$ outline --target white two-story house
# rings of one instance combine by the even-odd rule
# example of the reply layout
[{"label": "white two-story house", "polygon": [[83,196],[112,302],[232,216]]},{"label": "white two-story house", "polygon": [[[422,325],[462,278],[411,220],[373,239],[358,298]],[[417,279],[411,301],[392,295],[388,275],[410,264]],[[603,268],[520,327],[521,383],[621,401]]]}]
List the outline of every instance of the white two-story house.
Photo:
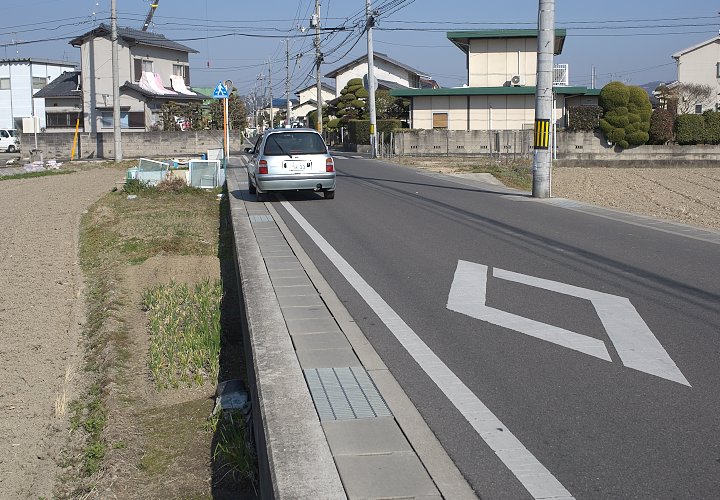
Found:
[{"label": "white two-story house", "polygon": [[688,103],[697,114],[709,110],[720,110],[720,36],[715,37],[671,55],[677,64],[677,82],[682,83],[687,83],[707,85],[713,89],[712,96],[705,102]]},{"label": "white two-story house", "polygon": [[[415,89],[396,89],[391,91],[391,95],[411,99],[410,117],[412,129],[479,130],[515,130],[532,129],[534,120],[537,64],[537,29],[499,29],[493,30],[449,32],[446,37],[466,54],[467,85],[455,88]],[[596,105],[599,90],[569,85],[568,65],[557,65],[554,79],[555,115],[557,124],[564,125],[567,107],[571,105]],[[562,51],[566,35],[566,31],[558,28],[555,32],[554,54],[559,55]]]},{"label": "white two-story house", "polygon": [[[398,88],[430,88],[438,86],[426,73],[413,68],[382,53],[373,52],[374,64],[374,75],[380,89],[388,90]],[[366,77],[368,73],[367,55],[363,55],[327,73],[325,77],[335,79],[335,98],[340,97],[342,91],[351,79]]]},{"label": "white two-story house", "polygon": [[[191,48],[168,39],[159,34],[127,28],[118,28],[118,38],[121,128],[137,131],[145,131],[159,124],[161,105],[172,100],[179,103],[203,100],[207,97],[195,92],[190,88],[190,73],[189,54],[198,52]],[[110,27],[102,24],[96,28],[74,39],[70,43],[81,50],[81,80],[84,120],[84,130],[90,133],[113,131],[113,98]]]},{"label": "white two-story house", "polygon": [[34,97],[38,92],[65,72],[76,70],[76,64],[68,61],[57,61],[29,58],[0,59],[0,128],[22,128],[22,119],[37,116],[40,128],[46,128],[45,109],[45,103],[43,99]]}]

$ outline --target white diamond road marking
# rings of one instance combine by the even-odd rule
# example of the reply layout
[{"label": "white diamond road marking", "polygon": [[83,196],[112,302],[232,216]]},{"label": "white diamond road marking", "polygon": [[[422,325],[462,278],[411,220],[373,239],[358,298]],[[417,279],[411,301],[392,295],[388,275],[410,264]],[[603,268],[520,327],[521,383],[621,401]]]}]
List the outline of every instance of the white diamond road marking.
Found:
[{"label": "white diamond road marking", "polygon": [[[553,281],[495,268],[492,275],[497,278],[588,300],[592,303],[623,364],[627,367],[685,385],[691,386],[627,298]],[[584,353],[608,361],[612,361],[603,342],[594,338],[490,307],[485,304],[488,272],[488,266],[460,260],[457,266],[447,305],[448,309]]]},{"label": "white diamond road marking", "polygon": [[442,361],[382,298],[288,201],[281,201],[282,205],[365,301],[423,370],[446,396],[531,495],[534,499],[573,499],[572,495],[565,488],[537,459],[492,412]]}]

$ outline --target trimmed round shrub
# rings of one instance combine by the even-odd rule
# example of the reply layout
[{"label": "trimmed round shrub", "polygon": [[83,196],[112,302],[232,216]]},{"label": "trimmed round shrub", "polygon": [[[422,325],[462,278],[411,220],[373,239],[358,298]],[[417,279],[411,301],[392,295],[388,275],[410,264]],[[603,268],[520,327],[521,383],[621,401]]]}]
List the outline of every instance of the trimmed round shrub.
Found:
[{"label": "trimmed round shrub", "polygon": [[629,87],[620,82],[611,82],[601,90],[599,98],[600,104],[604,111],[603,117],[600,121],[600,127],[608,141],[623,149],[644,144],[649,140],[650,120],[652,109],[647,93],[641,87]]}]

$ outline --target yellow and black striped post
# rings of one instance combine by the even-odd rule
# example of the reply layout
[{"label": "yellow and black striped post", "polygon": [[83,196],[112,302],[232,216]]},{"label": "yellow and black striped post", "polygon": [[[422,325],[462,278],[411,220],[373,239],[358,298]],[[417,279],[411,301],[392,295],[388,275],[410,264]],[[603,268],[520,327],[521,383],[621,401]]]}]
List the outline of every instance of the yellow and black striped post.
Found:
[{"label": "yellow and black striped post", "polygon": [[537,149],[547,150],[549,147],[550,125],[550,119],[535,119],[534,148]]}]

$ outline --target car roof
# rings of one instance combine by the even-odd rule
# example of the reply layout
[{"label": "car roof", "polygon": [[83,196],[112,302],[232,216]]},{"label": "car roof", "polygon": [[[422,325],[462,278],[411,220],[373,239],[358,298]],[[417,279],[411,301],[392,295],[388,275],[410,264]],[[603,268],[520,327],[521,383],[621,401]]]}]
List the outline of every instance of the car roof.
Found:
[{"label": "car roof", "polygon": [[285,133],[306,132],[310,132],[315,133],[319,135],[317,131],[314,129],[306,127],[300,128],[278,128],[268,129],[265,131],[265,135],[276,133]]}]

